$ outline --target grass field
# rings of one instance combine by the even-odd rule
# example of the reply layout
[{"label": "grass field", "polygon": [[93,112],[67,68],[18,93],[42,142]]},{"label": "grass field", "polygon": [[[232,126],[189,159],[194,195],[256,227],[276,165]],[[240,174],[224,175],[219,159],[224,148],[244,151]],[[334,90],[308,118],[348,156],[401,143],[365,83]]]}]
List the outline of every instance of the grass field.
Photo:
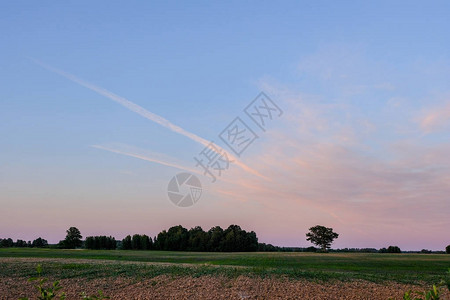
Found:
[{"label": "grass field", "polygon": [[71,250],[16,248],[5,248],[0,250],[0,276],[17,277],[34,276],[37,263],[41,263],[44,268],[44,275],[60,278],[90,278],[114,276],[127,276],[137,278],[150,278],[161,274],[178,275],[186,275],[194,277],[217,274],[234,277],[241,275],[265,277],[281,275],[293,278],[304,278],[309,280],[318,281],[334,279],[341,280],[362,279],[376,282],[389,281],[412,284],[423,283],[430,284],[438,282],[443,277],[450,266],[450,255],[402,254],[337,253],[208,253],[186,252],[152,251],[130,251],[116,250],[112,251],[90,250]]}]

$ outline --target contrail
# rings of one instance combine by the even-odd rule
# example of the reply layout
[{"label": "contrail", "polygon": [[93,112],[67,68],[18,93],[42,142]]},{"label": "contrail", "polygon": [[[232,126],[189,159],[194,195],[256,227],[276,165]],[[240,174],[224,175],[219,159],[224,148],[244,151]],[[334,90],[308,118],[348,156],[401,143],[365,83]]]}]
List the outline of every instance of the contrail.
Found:
[{"label": "contrail", "polygon": [[[110,99],[116,102],[130,110],[170,130],[185,136],[192,140],[205,146],[209,146],[210,142],[172,123],[168,120],[147,110],[144,108],[124,98],[105,89],[87,82],[71,74],[50,66],[33,58],[29,58],[33,61],[48,70],[58,74],[93,91]],[[231,161],[235,162],[240,167],[244,170],[252,174],[270,181],[270,179],[264,176],[257,171],[237,160],[232,154],[216,145],[215,146],[221,151],[225,152]]]},{"label": "contrail", "polygon": [[[158,153],[153,153],[134,147],[122,144],[116,144],[112,145],[91,145],[91,147],[127,156],[136,158],[147,161],[156,163],[167,166],[176,168],[198,174],[203,176],[206,175],[197,169],[186,167],[178,163],[170,162],[175,160],[174,159]],[[220,180],[232,184],[237,184],[236,181],[227,179],[222,177]]]},{"label": "contrail", "polygon": [[198,170],[193,169],[185,167],[179,164],[169,162],[160,158],[157,158],[153,157],[140,153],[133,152],[128,150],[124,150],[112,148],[107,146],[97,145],[92,145],[91,147],[115,153],[132,157],[152,162],[171,167],[196,173],[201,174]]}]

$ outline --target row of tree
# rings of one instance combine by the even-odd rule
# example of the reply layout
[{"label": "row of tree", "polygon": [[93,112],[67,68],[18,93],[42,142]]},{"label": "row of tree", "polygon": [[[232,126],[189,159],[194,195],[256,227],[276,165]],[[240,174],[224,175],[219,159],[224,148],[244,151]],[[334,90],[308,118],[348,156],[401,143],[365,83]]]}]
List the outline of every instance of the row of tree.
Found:
[{"label": "row of tree", "polygon": [[103,249],[104,250],[115,250],[117,247],[117,243],[114,237],[108,236],[110,237],[104,236],[89,236],[88,238],[87,236],[85,241],[84,246],[86,249],[97,250]]},{"label": "row of tree", "polygon": [[[339,234],[335,233],[333,229],[318,225],[311,227],[306,235],[307,240],[321,248],[310,247],[306,248],[284,247],[274,246],[270,244],[258,243],[258,239],[255,232],[247,232],[237,225],[231,225],[225,230],[218,226],[213,227],[209,230],[205,231],[199,226],[189,229],[189,230],[180,225],[161,231],[153,240],[150,236],[136,234],[127,236],[121,241],[116,241],[115,237],[99,236],[88,236],[84,242],[82,239],[81,232],[75,227],[71,227],[67,230],[65,239],[61,241],[56,246],[60,248],[73,249],[83,247],[87,249],[100,249],[111,250],[115,249],[132,250],[153,250],[192,251],[228,252],[264,251],[305,252],[328,251],[334,239],[338,238]],[[14,243],[11,238],[4,239],[0,239],[0,247],[48,247],[48,242],[40,237],[32,242],[28,241],[18,240]],[[358,249],[354,248],[336,249],[330,251],[339,252],[402,253],[398,246],[390,246],[387,248],[382,248],[378,250],[371,248]],[[433,253],[429,250],[423,249],[420,253]],[[450,253],[450,245],[446,247],[446,253]]]},{"label": "row of tree", "polygon": [[[189,230],[180,225],[162,231],[153,239],[146,235],[135,234],[126,236],[121,242],[117,242],[114,237],[100,236],[93,236],[87,237],[84,243],[84,247],[88,249],[115,249],[117,248],[125,250],[152,250],[193,251],[228,252],[265,251],[269,251],[275,247],[273,245],[265,245],[259,248],[258,239],[255,232],[247,232],[237,225],[231,225],[225,230],[218,226],[213,227],[209,231],[205,231],[199,226],[189,229]],[[67,230],[67,234],[65,239],[59,242],[58,247],[71,249],[81,247],[83,244],[81,233],[77,228],[72,227]]]},{"label": "row of tree", "polygon": [[[258,251],[263,252],[318,252],[323,251],[322,248],[317,248],[312,246],[304,248],[300,247],[280,247],[269,244],[260,243],[258,246]],[[330,252],[357,253],[403,253],[398,246],[390,246],[387,248],[383,248],[379,249],[373,248],[352,248],[332,249],[327,250]],[[441,253],[444,251],[439,251],[421,250],[420,253]],[[414,252],[417,253],[417,251]]]},{"label": "row of tree", "polygon": [[397,246],[390,246],[387,248],[382,248],[378,251],[381,253],[400,253],[402,252],[400,248]]},{"label": "row of tree", "polygon": [[26,241],[19,239],[15,242],[10,238],[0,239],[0,248],[13,247],[22,247],[20,248],[26,247],[32,248],[31,247],[41,248],[49,246],[47,240],[43,239],[40,237],[32,241]]},{"label": "row of tree", "polygon": [[180,225],[162,231],[153,240],[149,237],[145,235],[138,235],[128,236],[122,240],[121,248],[125,250],[131,249],[138,250],[148,250],[152,249],[157,250],[186,251],[233,252],[258,251],[258,241],[255,231],[247,232],[237,225],[231,225],[225,230],[218,226],[213,227],[209,231],[205,231],[199,226],[189,229],[189,230]]},{"label": "row of tree", "polygon": [[132,237],[129,235],[124,238],[121,243],[120,248],[124,250],[149,250],[153,249],[153,242],[152,238],[146,235],[144,235],[134,234]]}]

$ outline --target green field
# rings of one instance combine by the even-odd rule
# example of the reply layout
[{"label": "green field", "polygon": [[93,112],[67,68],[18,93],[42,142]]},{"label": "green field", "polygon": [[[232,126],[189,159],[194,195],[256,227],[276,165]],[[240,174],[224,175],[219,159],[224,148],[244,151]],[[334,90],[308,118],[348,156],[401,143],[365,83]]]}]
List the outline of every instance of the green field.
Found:
[{"label": "green field", "polygon": [[[90,250],[71,250],[16,248],[5,248],[0,250],[0,276],[25,277],[34,275],[37,263],[41,263],[44,268],[44,274],[52,277],[67,278],[81,277],[88,278],[115,276],[128,276],[138,278],[152,277],[163,274],[198,276],[209,275],[237,276],[241,275],[256,276],[286,276],[290,278],[305,278],[311,280],[327,280],[334,279],[341,280],[362,279],[378,282],[389,280],[404,283],[435,283],[441,280],[450,266],[450,255],[440,254],[380,254],[358,253],[285,253],[281,252],[233,253],[211,253],[156,251],[130,251],[116,250],[112,251]],[[35,258],[31,260],[18,258]]]}]

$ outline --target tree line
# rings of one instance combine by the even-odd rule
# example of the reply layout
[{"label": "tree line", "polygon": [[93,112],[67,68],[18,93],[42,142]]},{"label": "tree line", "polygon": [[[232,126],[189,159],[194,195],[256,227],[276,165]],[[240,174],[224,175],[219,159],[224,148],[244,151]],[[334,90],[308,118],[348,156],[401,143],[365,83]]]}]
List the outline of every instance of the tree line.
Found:
[{"label": "tree line", "polygon": [[48,246],[48,241],[40,237],[32,241],[26,241],[19,239],[15,242],[10,238],[0,239],[0,248],[13,247],[18,247],[22,248],[26,247],[33,248],[31,247],[38,248],[43,248]]},{"label": "tree line", "polygon": [[143,235],[135,234],[132,236],[129,235],[124,238],[119,246],[121,250],[151,250],[155,247],[153,247],[153,242],[152,238],[146,235]]},{"label": "tree line", "polygon": [[[100,236],[89,236],[83,243],[80,231],[74,227],[68,228],[66,238],[58,243],[58,248],[72,249],[82,247],[89,249],[99,249],[109,250],[113,249],[132,250],[159,250],[182,251],[234,252],[242,252],[262,250],[255,232],[253,231],[247,232],[237,225],[231,225],[227,228],[223,229],[219,226],[212,227],[209,231],[205,231],[199,226],[194,227],[189,230],[180,225],[162,231],[153,239],[146,235],[135,234],[126,236],[122,241],[116,241],[114,237]],[[273,249],[274,246],[269,247],[265,245],[264,249]]]},{"label": "tree line", "polygon": [[204,231],[199,225],[189,230],[180,225],[162,231],[153,239],[145,235],[136,234],[132,236],[129,235],[122,240],[119,247],[124,250],[159,250],[182,251],[235,252],[258,251],[258,241],[255,231],[247,232],[237,225],[231,225],[225,230],[218,226],[212,227],[209,231]]},{"label": "tree line", "polygon": [[110,237],[104,236],[88,236],[90,237],[86,237],[84,244],[84,248],[94,250],[94,249],[115,250],[117,247],[117,242],[114,237],[108,236]]},{"label": "tree line", "polygon": [[[339,235],[330,228],[319,225],[310,228],[306,235],[307,240],[320,247],[318,248],[312,246],[307,248],[293,247],[280,247],[263,243],[258,243],[258,239],[254,231],[247,232],[237,225],[230,225],[226,230],[217,225],[205,232],[199,225],[188,230],[182,226],[178,225],[162,231],[156,236],[152,238],[144,234],[127,235],[123,240],[117,240],[111,236],[88,236],[83,242],[81,232],[75,227],[70,227],[66,232],[66,237],[56,245],[50,245],[55,248],[69,249],[82,248],[96,250],[113,250],[117,249],[128,250],[159,250],[182,251],[215,252],[247,252],[251,251],[272,252],[352,252],[383,253],[403,253],[397,245],[379,249],[371,248],[357,248],[329,249],[332,243]],[[46,240],[40,237],[31,242],[18,239],[15,243],[11,238],[0,239],[0,248],[9,247],[32,247],[41,248],[50,246]],[[450,245],[443,251],[432,251],[423,249],[419,252],[415,251],[408,251],[416,253],[450,253]]]}]

